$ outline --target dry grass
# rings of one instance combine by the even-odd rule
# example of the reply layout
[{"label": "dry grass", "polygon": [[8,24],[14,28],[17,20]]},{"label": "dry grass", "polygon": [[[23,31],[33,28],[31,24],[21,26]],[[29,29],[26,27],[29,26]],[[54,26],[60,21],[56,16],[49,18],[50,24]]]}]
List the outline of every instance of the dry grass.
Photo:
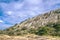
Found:
[{"label": "dry grass", "polygon": [[60,40],[60,38],[58,37],[46,36],[39,36],[32,34],[28,34],[30,35],[20,36],[12,36],[4,35],[0,35],[0,40]]}]

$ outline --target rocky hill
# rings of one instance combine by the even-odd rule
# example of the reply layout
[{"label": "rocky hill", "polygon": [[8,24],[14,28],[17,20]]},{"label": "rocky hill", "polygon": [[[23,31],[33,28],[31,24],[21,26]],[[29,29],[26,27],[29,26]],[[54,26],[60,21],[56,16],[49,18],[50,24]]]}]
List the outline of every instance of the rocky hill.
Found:
[{"label": "rocky hill", "polygon": [[35,17],[28,19],[24,21],[19,24],[15,24],[14,26],[9,28],[2,31],[0,31],[0,34],[11,35],[15,35],[13,36],[20,35],[30,34],[43,35],[47,35],[60,36],[60,9],[56,9],[58,10],[53,10],[52,12],[52,10],[49,12],[47,12],[43,14],[41,14]]}]

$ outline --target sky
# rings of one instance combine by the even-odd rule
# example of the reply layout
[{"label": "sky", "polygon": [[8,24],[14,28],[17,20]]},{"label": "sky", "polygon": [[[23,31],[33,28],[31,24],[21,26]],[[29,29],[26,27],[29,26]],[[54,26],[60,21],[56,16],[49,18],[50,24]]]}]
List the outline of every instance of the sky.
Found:
[{"label": "sky", "polygon": [[15,25],[13,24],[19,23],[29,18],[31,18],[38,15],[43,13],[44,12],[45,12],[56,9],[60,8],[60,0],[0,0],[0,29],[5,29],[9,27]]}]

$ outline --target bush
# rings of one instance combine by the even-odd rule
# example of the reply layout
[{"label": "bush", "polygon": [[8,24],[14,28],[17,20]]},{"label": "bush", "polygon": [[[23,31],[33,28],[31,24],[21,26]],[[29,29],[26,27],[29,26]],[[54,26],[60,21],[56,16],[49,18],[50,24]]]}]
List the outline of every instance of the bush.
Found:
[{"label": "bush", "polygon": [[3,34],[3,31],[0,30],[0,34]]},{"label": "bush", "polygon": [[54,34],[51,35],[56,36],[60,36],[60,22],[56,22],[58,23],[50,23],[46,26],[51,27],[53,27],[55,29]]},{"label": "bush", "polygon": [[46,27],[41,27],[37,30],[39,31],[35,34],[40,35],[50,35],[54,34],[55,30],[54,28]]},{"label": "bush", "polygon": [[33,28],[31,28],[31,30],[30,28],[28,32],[32,34],[35,34],[37,30]]}]

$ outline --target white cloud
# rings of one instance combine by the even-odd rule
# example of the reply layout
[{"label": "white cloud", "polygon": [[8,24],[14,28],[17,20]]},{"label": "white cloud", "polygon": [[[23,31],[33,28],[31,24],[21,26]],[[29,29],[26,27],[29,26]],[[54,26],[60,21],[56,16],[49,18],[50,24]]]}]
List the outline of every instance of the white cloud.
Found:
[{"label": "white cloud", "polygon": [[8,15],[12,15],[13,13],[13,11],[8,11],[6,12]]},{"label": "white cloud", "polygon": [[25,0],[27,3],[32,4],[36,4],[34,5],[41,3],[42,0]]},{"label": "white cloud", "polygon": [[0,20],[0,23],[3,23],[3,20]]},{"label": "white cloud", "polygon": [[47,0],[43,3],[48,7],[49,7],[49,8],[53,6],[53,5],[60,4],[60,0]]},{"label": "white cloud", "polygon": [[16,3],[12,6],[14,6],[14,9],[18,10],[16,9],[21,9],[24,4],[25,3]]}]

